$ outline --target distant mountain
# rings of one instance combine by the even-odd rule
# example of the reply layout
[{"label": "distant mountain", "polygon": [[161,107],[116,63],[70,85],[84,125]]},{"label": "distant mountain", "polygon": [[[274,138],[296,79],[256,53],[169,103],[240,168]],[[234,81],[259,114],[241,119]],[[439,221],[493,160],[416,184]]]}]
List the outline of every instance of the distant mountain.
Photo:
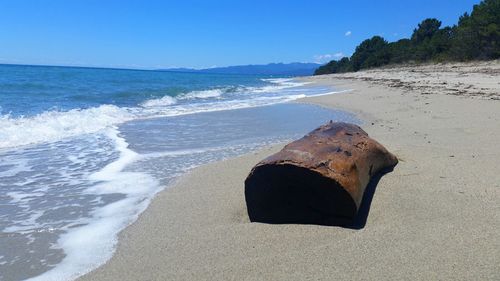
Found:
[{"label": "distant mountain", "polygon": [[181,72],[198,73],[230,74],[264,75],[276,75],[299,76],[312,75],[317,68],[322,65],[314,63],[272,63],[264,65],[245,65],[237,66],[219,67],[203,69],[177,68],[161,69],[163,71]]}]

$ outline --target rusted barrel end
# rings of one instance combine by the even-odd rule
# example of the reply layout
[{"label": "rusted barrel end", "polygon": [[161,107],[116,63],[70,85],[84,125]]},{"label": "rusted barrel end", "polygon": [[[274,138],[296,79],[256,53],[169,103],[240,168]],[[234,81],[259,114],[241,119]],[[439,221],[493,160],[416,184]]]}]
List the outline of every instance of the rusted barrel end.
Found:
[{"label": "rusted barrel end", "polygon": [[343,225],[351,222],[357,211],[356,204],[348,193],[334,180],[309,169],[293,165],[269,165],[264,164],[255,168],[245,182],[245,195],[249,217],[252,222],[258,222],[280,224],[288,223],[330,225]]},{"label": "rusted barrel end", "polygon": [[372,139],[358,125],[336,122],[331,122],[318,128],[302,138],[287,145],[280,151],[259,162],[251,171],[245,182],[245,196],[249,218],[252,222],[313,224],[328,225],[346,225],[353,221],[360,207],[365,190],[372,177],[383,171],[395,166],[398,161],[396,157],[385,149],[381,144]]}]

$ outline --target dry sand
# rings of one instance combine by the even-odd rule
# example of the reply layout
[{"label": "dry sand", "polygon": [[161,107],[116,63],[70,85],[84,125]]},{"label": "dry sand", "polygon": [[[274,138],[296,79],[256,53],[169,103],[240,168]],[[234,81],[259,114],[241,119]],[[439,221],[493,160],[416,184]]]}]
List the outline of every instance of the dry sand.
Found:
[{"label": "dry sand", "polygon": [[[365,227],[359,230],[307,225],[268,225],[248,222],[244,203],[243,182],[252,166],[266,156],[278,150],[281,146],[270,147],[249,155],[200,167],[180,179],[176,185],[159,194],[138,221],[121,233],[117,252],[108,263],[86,276],[81,280],[500,280],[500,101],[490,99],[500,96],[499,62],[486,66],[497,70],[486,73],[471,65],[458,65],[460,69],[467,69],[464,74],[449,65],[397,68],[348,74],[303,78],[311,81],[354,90],[346,93],[310,98],[303,101],[356,112],[365,122],[362,128],[399,157],[400,162],[393,172],[384,176],[378,184]],[[481,89],[482,93],[466,94],[468,85]],[[459,90],[447,92],[438,87],[450,86]]]},{"label": "dry sand", "polygon": [[[500,100],[500,60],[491,61],[468,63],[438,64],[426,64],[416,67],[398,66],[400,67],[387,67],[353,73],[348,73],[337,75],[332,75],[337,79],[350,79],[366,81],[385,86],[400,88],[425,95],[428,94],[445,94],[463,96],[472,96],[487,99]],[[332,77],[331,76],[322,76],[321,81],[323,77]]]}]

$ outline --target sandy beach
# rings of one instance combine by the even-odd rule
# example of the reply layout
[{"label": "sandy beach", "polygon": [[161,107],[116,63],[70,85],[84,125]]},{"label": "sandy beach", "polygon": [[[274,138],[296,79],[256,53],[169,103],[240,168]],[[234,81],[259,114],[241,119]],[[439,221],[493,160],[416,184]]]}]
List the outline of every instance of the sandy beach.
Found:
[{"label": "sandy beach", "polygon": [[248,222],[244,198],[244,181],[250,170],[258,161],[280,149],[284,144],[278,145],[236,158],[199,167],[178,180],[177,184],[158,194],[151,204],[135,223],[121,233],[116,253],[107,263],[78,280],[500,280],[500,148],[500,61],[483,63],[436,65],[388,68],[344,74],[300,78],[315,83],[352,91],[300,100],[304,102],[355,112],[363,122],[362,128],[399,158],[400,162],[392,172],[382,177],[377,186],[365,226],[360,229],[306,225],[271,225]]}]

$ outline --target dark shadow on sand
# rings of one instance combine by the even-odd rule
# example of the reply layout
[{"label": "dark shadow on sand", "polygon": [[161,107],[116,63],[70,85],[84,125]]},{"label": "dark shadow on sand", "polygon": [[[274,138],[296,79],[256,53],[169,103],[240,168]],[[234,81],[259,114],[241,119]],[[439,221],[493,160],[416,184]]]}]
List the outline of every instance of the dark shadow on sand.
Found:
[{"label": "dark shadow on sand", "polygon": [[378,184],[380,180],[384,175],[393,171],[394,167],[391,167],[384,170],[373,176],[366,188],[363,197],[360,207],[356,215],[351,223],[344,225],[340,225],[340,227],[359,230],[365,227],[369,213],[373,197],[375,193]]}]

